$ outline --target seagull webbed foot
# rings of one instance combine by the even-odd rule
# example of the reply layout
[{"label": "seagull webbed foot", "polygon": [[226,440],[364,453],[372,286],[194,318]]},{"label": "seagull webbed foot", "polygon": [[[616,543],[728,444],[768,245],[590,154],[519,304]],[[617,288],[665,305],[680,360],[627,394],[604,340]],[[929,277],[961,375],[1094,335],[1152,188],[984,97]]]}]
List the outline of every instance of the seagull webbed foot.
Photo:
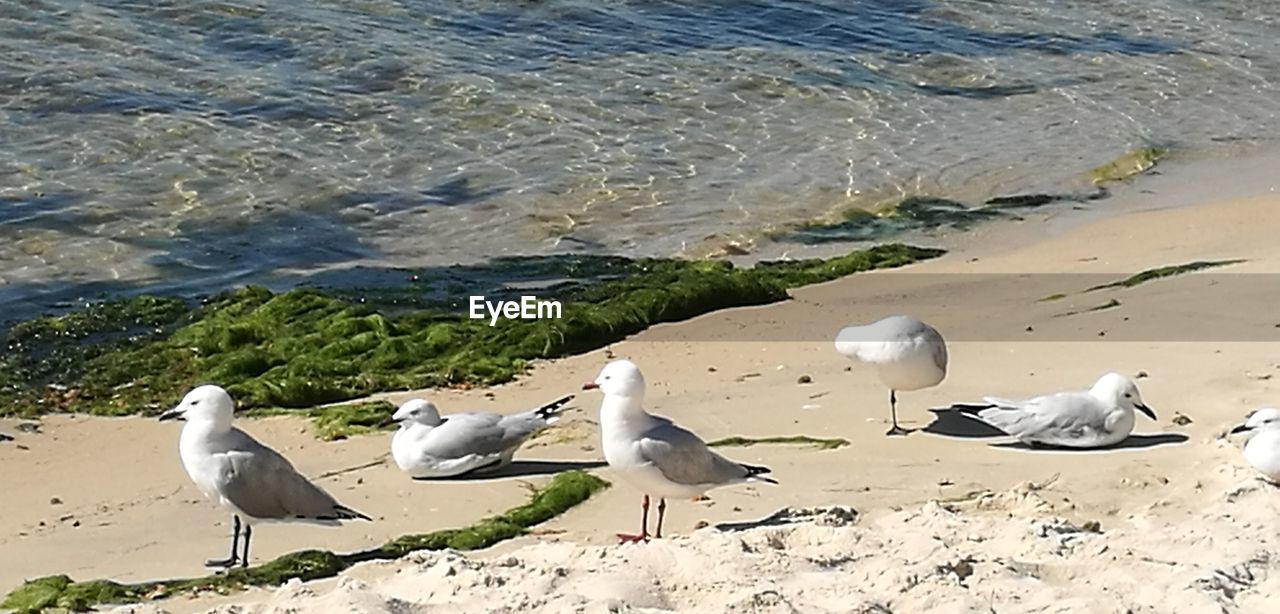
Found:
[{"label": "seagull webbed foot", "polygon": [[617,535],[620,544],[645,542],[649,541],[650,536],[646,533],[638,534],[629,534],[619,533]]},{"label": "seagull webbed foot", "polygon": [[237,557],[230,557],[223,559],[210,559],[205,561],[204,566],[211,568],[218,568],[229,569],[241,563]]}]

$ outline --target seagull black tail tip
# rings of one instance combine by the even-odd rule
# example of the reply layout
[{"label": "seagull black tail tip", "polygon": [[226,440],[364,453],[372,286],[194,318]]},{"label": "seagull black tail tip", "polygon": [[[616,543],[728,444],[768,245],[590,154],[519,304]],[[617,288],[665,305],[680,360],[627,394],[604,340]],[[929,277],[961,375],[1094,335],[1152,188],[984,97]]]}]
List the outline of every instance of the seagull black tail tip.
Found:
[{"label": "seagull black tail tip", "polygon": [[764,474],[772,473],[769,467],[748,465],[743,464],[742,466],[747,470],[747,477],[753,479],[777,485],[778,483],[775,479],[765,476]]},{"label": "seagull black tail tip", "polygon": [[948,409],[969,415],[978,415],[981,411],[998,407],[993,404],[953,404]]},{"label": "seagull black tail tip", "polygon": [[574,395],[568,395],[564,397],[540,407],[535,412],[538,416],[544,420],[556,416],[561,408],[574,398]]},{"label": "seagull black tail tip", "polygon": [[343,520],[353,520],[358,519],[372,522],[373,519],[353,509],[343,506],[339,506],[335,509],[339,514],[339,518]]}]

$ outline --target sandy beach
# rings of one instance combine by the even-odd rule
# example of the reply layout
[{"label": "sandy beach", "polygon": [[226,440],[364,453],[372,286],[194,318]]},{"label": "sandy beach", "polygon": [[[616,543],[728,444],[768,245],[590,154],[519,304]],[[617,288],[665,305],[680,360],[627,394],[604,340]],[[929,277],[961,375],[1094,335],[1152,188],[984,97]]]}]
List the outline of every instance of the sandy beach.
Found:
[{"label": "sandy beach", "polygon": [[[305,420],[280,418],[240,422],[240,426],[281,451],[344,503],[376,519],[336,529],[268,524],[255,534],[255,561],[310,546],[349,552],[399,535],[456,526],[519,504],[556,469],[585,466],[615,484],[523,538],[477,553],[418,553],[399,561],[359,565],[336,579],[220,596],[182,597],[127,609],[138,612],[433,611],[773,611],[954,612],[1001,611],[1263,612],[1280,589],[1280,489],[1257,480],[1224,432],[1254,407],[1278,403],[1280,320],[1272,305],[1280,263],[1280,195],[1272,194],[1115,216],[1030,242],[986,243],[980,229],[940,260],[799,289],[786,303],[718,312],[645,331],[608,349],[540,364],[518,382],[490,389],[427,391],[444,412],[479,409],[511,413],[571,392],[578,395],[565,419],[529,444],[507,477],[464,482],[412,483],[385,461],[389,433],[330,443],[315,441]],[[0,583],[6,590],[29,578],[55,573],[130,581],[201,574],[203,559],[224,554],[229,520],[192,487],[177,461],[177,426],[152,420],[49,416],[33,434],[4,419],[0,431],[16,438],[0,445],[0,488],[7,500],[0,521]],[[1028,451],[1002,438],[953,437],[927,431],[886,439],[887,395],[870,370],[836,355],[829,340],[841,325],[910,312],[942,329],[950,344],[951,373],[937,388],[900,395],[899,419],[910,428],[928,427],[935,409],[992,394],[1011,398],[1087,386],[1109,369],[1134,377],[1159,421],[1139,417],[1136,436],[1120,449],[1090,452]],[[742,486],[713,491],[709,502],[672,501],[667,524],[672,539],[616,547],[613,533],[638,529],[639,493],[598,467],[597,395],[577,390],[612,356],[636,361],[648,380],[647,409],[674,419],[704,437],[798,435],[846,438],[851,444],[831,451],[785,444],[722,448],[731,459],[770,466],[780,486]],[[1245,262],[1125,287],[1084,291],[1157,266],[1234,259]],[[415,394],[386,395],[397,403]]]}]

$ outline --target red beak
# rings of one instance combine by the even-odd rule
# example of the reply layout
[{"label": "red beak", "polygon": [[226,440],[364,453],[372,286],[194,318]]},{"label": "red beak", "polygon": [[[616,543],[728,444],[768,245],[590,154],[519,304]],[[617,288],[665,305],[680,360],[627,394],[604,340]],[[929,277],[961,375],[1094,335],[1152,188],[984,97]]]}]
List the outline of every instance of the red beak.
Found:
[{"label": "red beak", "polygon": [[591,390],[598,389],[599,385],[593,382],[583,384],[582,389],[585,390]]}]

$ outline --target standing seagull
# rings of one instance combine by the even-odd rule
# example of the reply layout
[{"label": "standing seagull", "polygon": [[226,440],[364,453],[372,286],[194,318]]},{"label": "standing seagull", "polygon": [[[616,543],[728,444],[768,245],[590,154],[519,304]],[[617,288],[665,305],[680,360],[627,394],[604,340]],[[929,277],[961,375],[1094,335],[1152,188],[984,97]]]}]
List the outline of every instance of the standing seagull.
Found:
[{"label": "standing seagull", "polygon": [[387,421],[400,422],[400,427],[392,437],[391,451],[396,464],[415,479],[450,477],[500,468],[511,463],[514,454],[529,437],[558,420],[561,408],[575,397],[569,395],[530,411],[505,416],[489,412],[474,412],[454,413],[442,418],[434,404],[422,399],[413,399],[403,404]]},{"label": "standing seagull", "polygon": [[1092,448],[1113,445],[1126,439],[1135,427],[1135,409],[1155,420],[1156,414],[1144,404],[1135,383],[1125,376],[1112,372],[1103,375],[1088,391],[1063,392],[1017,401],[986,396],[986,405],[954,405],[953,409],[998,428],[1025,443],[1076,448]]},{"label": "standing seagull", "polygon": [[936,329],[911,316],[899,315],[885,318],[868,325],[847,327],[840,330],[835,339],[835,347],[838,352],[852,359],[875,365],[880,379],[890,390],[891,419],[892,425],[885,435],[905,435],[911,432],[899,426],[896,419],[896,392],[917,390],[938,385],[946,377],[948,358],[945,340]]},{"label": "standing seagull", "polygon": [[[159,420],[184,419],[179,445],[181,461],[190,478],[205,495],[233,513],[233,530],[231,555],[226,560],[208,560],[205,564],[210,567],[248,566],[252,525],[262,522],[304,522],[336,527],[343,520],[360,519],[370,521],[369,517],[339,504],[336,500],[296,471],[287,459],[231,425],[234,406],[231,398],[224,389],[213,385],[202,385],[190,391],[177,406],[160,415]],[[243,516],[244,542],[242,553],[237,551]]]},{"label": "standing seagull", "polygon": [[1273,483],[1280,484],[1280,409],[1272,408],[1261,408],[1249,414],[1245,423],[1231,429],[1232,434],[1248,432],[1249,436],[1243,451],[1246,460]]},{"label": "standing seagull", "polygon": [[594,382],[583,385],[584,390],[599,389],[605,394],[599,413],[603,453],[608,464],[624,478],[642,491],[642,530],[638,535],[618,534],[623,543],[649,539],[647,525],[650,495],[659,497],[657,528],[654,537],[661,538],[666,497],[698,497],[713,488],[744,482],[760,481],[777,484],[774,480],[763,475],[771,472],[769,468],[735,463],[710,450],[700,438],[665,418],[649,414],[642,408],[645,382],[637,366],[626,359],[607,363]]}]

